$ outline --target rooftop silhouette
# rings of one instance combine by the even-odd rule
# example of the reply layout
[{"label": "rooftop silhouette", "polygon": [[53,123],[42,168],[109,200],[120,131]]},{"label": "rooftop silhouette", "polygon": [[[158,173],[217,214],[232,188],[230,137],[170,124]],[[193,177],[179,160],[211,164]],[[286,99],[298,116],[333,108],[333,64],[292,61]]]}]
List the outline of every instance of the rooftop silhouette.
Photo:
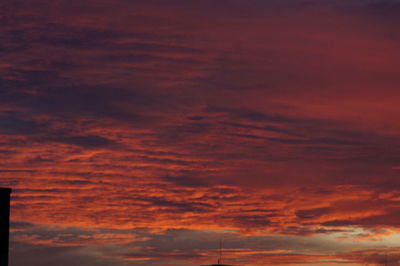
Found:
[{"label": "rooftop silhouette", "polygon": [[9,246],[9,235],[10,215],[10,195],[12,191],[10,188],[0,188],[0,266],[8,266]]}]

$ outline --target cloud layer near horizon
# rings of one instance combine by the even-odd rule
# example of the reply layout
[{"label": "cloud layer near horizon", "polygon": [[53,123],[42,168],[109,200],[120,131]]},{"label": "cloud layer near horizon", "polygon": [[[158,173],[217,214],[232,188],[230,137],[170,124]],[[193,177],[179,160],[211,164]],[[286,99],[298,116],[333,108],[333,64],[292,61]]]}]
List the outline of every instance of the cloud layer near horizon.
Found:
[{"label": "cloud layer near horizon", "polygon": [[[71,256],[87,265],[177,265],[181,263],[208,263],[214,261],[212,243],[228,231],[227,262],[250,265],[281,264],[288,265],[381,263],[386,251],[395,263],[398,244],[391,239],[397,234],[400,209],[399,184],[400,157],[398,91],[399,83],[399,2],[395,1],[270,1],[192,1],[183,4],[179,1],[58,1],[54,2],[21,0],[1,3],[0,43],[0,186],[13,186],[12,215],[15,222],[13,236],[15,252],[11,266],[26,265],[25,258],[39,265],[72,265]],[[299,245],[300,238],[312,242],[306,250]],[[169,239],[179,239],[169,248],[163,246]],[[38,253],[49,254],[48,262],[44,260]],[[283,243],[271,249],[270,242]]]}]

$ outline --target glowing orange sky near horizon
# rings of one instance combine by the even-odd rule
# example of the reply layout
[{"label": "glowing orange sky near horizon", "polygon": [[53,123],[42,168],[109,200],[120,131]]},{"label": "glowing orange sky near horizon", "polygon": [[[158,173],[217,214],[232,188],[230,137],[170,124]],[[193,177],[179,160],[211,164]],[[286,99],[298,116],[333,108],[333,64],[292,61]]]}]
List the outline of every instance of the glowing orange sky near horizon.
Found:
[{"label": "glowing orange sky near horizon", "polygon": [[109,1],[19,1],[1,3],[0,29],[0,186],[13,187],[11,266],[27,265],[143,265],[160,266],[185,264],[195,265],[215,262],[219,240],[224,238],[224,262],[245,265],[377,265],[387,260],[394,266],[400,263],[398,238],[400,217],[399,166],[400,130],[398,101],[400,96],[399,3],[393,0],[367,1],[260,1],[229,0],[225,1]]}]

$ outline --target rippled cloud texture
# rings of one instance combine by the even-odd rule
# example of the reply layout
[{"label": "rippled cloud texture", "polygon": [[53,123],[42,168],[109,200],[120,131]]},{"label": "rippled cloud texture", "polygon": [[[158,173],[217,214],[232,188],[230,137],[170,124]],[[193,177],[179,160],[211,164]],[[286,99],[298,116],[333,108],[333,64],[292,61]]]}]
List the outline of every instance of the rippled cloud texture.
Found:
[{"label": "rippled cloud texture", "polygon": [[17,0],[0,2],[0,186],[13,186],[12,211],[11,266],[118,265],[148,265],[152,266],[209,264],[217,262],[219,241],[223,241],[223,263],[242,265],[361,265],[400,264],[399,226],[400,222],[400,122],[399,93],[400,79],[400,2],[395,0],[304,1],[300,0],[205,0],[199,1],[129,0],[71,0],[67,1]]}]

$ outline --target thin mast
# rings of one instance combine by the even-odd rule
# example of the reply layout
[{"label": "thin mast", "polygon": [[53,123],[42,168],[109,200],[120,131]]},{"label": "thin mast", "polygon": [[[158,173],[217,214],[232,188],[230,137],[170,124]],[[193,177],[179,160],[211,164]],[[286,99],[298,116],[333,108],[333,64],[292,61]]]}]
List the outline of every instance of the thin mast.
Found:
[{"label": "thin mast", "polygon": [[220,241],[219,245],[220,243],[219,248],[219,254],[218,263],[216,264],[221,265],[222,261],[222,239],[220,239]]}]

